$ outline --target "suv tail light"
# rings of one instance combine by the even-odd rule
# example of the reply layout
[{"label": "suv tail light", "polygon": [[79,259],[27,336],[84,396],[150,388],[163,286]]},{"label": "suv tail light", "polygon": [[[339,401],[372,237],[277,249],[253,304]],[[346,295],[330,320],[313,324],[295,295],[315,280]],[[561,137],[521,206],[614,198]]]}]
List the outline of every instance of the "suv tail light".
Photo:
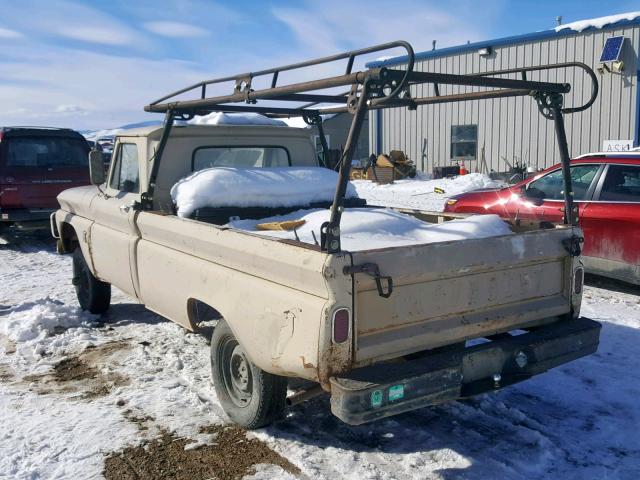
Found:
[{"label": "suv tail light", "polygon": [[582,268],[577,268],[574,273],[574,294],[578,295],[582,293],[583,286],[584,282],[584,269]]},{"label": "suv tail light", "polygon": [[351,327],[350,314],[349,310],[345,308],[342,308],[335,311],[333,315],[333,339],[334,343],[343,343],[349,339],[350,329]]}]

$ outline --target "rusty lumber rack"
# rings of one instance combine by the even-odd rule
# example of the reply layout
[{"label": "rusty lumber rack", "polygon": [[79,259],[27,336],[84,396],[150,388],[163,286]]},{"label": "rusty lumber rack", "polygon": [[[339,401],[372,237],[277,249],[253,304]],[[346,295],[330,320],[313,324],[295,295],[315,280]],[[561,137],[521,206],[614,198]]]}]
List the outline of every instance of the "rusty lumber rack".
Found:
[{"label": "rusty lumber rack", "polygon": [[[143,195],[143,208],[153,209],[153,195],[160,161],[175,120],[188,120],[197,115],[204,115],[214,112],[253,112],[276,118],[280,117],[301,116],[307,123],[318,127],[326,159],[327,150],[323,132],[321,114],[350,113],[353,117],[340,165],[339,178],[331,210],[330,220],[323,225],[321,231],[321,249],[332,254],[341,251],[340,224],[351,165],[363,121],[367,110],[404,107],[412,110],[424,105],[452,102],[522,96],[530,96],[537,102],[540,113],[546,118],[554,121],[563,171],[565,199],[565,224],[577,225],[577,213],[574,206],[569,167],[570,160],[564,125],[563,115],[587,110],[595,101],[598,93],[598,80],[592,69],[583,63],[571,62],[494,71],[467,75],[414,71],[415,57],[412,46],[403,40],[388,43],[289,65],[204,81],[171,93],[147,105],[144,111],[165,113],[165,122],[150,176],[149,189]],[[567,107],[563,105],[564,96],[572,87],[567,83],[556,83],[528,80],[529,73],[568,68],[581,69],[591,80],[591,96],[583,105]],[[406,51],[406,64],[403,69],[373,68],[353,72],[354,61],[360,56],[400,48]],[[311,67],[326,66],[341,61],[347,61],[344,74],[317,78],[305,82],[278,84],[282,72],[296,72]],[[433,95],[414,99],[411,93],[411,87],[419,84],[433,84]],[[472,92],[440,95],[441,85],[455,85],[480,89]],[[232,92],[225,95],[208,96],[212,86],[218,85],[232,83]],[[267,80],[268,88],[255,88],[256,79]],[[348,86],[349,91],[337,94],[326,91]],[[195,93],[196,99],[178,99]],[[505,75],[512,77],[517,74],[520,78],[504,78]],[[275,105],[259,102],[276,101]],[[326,103],[333,106],[319,108]]]}]

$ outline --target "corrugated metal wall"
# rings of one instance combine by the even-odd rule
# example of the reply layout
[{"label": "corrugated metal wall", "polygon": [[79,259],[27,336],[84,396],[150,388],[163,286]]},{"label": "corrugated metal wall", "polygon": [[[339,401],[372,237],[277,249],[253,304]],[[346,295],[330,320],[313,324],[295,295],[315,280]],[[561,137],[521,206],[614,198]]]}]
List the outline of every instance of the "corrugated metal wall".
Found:
[{"label": "corrugated metal wall", "polygon": [[[344,148],[353,117],[350,113],[341,113],[323,121],[323,127],[325,134],[329,139],[329,148],[332,150],[341,150]],[[367,120],[363,125],[358,141],[357,148],[353,159],[366,159],[369,155],[369,124]],[[367,113],[367,117],[372,114]]]},{"label": "corrugated metal wall", "polygon": [[[541,116],[533,99],[529,97],[472,101],[419,107],[416,112],[405,109],[387,109],[371,115],[369,133],[371,151],[386,152],[395,149],[404,150],[420,169],[431,173],[433,166],[451,164],[451,125],[478,124],[478,160],[465,163],[471,172],[481,171],[481,151],[484,146],[486,163],[489,170],[502,171],[509,170],[505,158],[509,163],[520,162],[537,168],[550,166],[558,161],[553,122]],[[489,57],[482,57],[475,51],[455,55],[424,59],[416,62],[416,70],[459,74],[463,74],[569,61],[583,62],[595,69],[599,64],[599,60],[606,38],[623,35],[627,38],[624,53],[624,72],[599,75],[600,91],[597,102],[587,111],[565,116],[566,130],[571,156],[601,150],[603,139],[634,139],[636,124],[636,98],[640,26],[632,26],[590,31],[509,46],[497,47]],[[590,91],[590,80],[575,69],[530,74],[528,79],[556,82],[570,82],[573,90],[565,96],[565,106],[577,105],[588,98]],[[475,90],[469,87],[440,86],[441,95]],[[419,97],[434,94],[432,85],[419,85],[412,94]],[[381,145],[377,145],[377,119],[381,122]]]}]

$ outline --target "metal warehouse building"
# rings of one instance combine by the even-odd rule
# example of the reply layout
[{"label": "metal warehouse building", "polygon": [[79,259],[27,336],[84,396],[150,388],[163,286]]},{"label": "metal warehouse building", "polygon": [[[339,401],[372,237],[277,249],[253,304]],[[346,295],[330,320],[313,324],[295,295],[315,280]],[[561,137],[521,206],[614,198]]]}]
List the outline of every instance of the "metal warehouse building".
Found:
[{"label": "metal warehouse building", "polygon": [[[638,146],[640,111],[638,56],[640,41],[640,14],[628,14],[565,25],[552,30],[416,53],[415,71],[465,74],[574,61],[585,63],[596,71],[600,92],[594,105],[587,111],[565,115],[569,151],[572,156],[605,149]],[[470,101],[422,106],[413,111],[403,108],[373,111],[369,120],[369,146],[371,151],[378,153],[401,149],[424,171],[431,172],[434,166],[447,166],[463,160],[470,172],[508,171],[511,166],[520,165],[536,168],[548,167],[558,162],[558,156],[553,121],[545,119],[539,112],[533,98],[526,96],[512,98]],[[589,78],[576,68],[528,74],[528,79],[571,83],[572,91],[565,95],[565,106],[580,105],[589,99],[591,86]],[[368,67],[393,66],[401,68],[406,56],[369,63]],[[443,95],[475,91],[469,87],[454,87],[441,85],[439,94]],[[424,85],[411,95],[423,96],[435,95],[433,85]],[[606,40],[613,37],[624,37],[617,40]],[[620,48],[611,55],[617,44]]]}]

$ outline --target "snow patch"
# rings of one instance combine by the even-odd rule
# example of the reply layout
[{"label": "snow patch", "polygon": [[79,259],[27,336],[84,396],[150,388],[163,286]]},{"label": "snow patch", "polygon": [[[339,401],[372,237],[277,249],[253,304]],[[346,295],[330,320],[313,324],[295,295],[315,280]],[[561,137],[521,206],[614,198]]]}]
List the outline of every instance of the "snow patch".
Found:
[{"label": "snow patch", "polygon": [[100,130],[83,132],[83,136],[88,140],[94,141],[101,138],[113,138],[126,130],[123,128],[115,128],[113,129],[104,129]]},{"label": "snow patch", "polygon": [[[345,210],[342,215],[341,228],[341,242],[344,249],[350,251],[356,251],[397,246],[401,246],[508,235],[512,233],[509,226],[496,215],[482,215],[447,222],[443,224],[429,224],[410,216],[387,209],[354,208]],[[296,233],[302,242],[313,244],[320,236],[320,226],[329,220],[330,210],[302,210],[286,215],[257,220],[239,220],[228,223],[230,227],[258,233],[262,235],[281,238],[294,239]],[[305,224],[298,228],[295,233],[291,231],[257,231],[257,224],[265,222],[276,222],[286,220],[305,220]]]},{"label": "snow patch", "polygon": [[[452,196],[474,190],[486,188],[499,188],[505,186],[501,182],[493,180],[488,176],[480,173],[473,173],[456,177],[451,179],[440,179],[434,180],[419,171],[415,179],[396,180],[393,184],[380,185],[367,180],[357,180],[352,182],[360,198],[366,199],[368,204],[400,208],[407,208],[431,211],[442,211],[447,199]],[[436,188],[445,193],[435,193]]]},{"label": "snow patch", "polygon": [[0,324],[0,332],[12,340],[21,343],[26,342],[37,343],[62,329],[82,327],[92,327],[98,316],[83,311],[78,308],[56,302],[48,298],[38,302],[26,304],[22,306],[15,307]]},{"label": "snow patch", "polygon": [[555,27],[555,31],[558,32],[562,30],[569,29],[579,32],[581,32],[589,28],[594,28],[601,29],[607,25],[616,23],[624,20],[631,21],[640,17],[640,11],[631,12],[583,20],[578,21],[565,24]]},{"label": "snow patch", "polygon": [[[179,217],[189,217],[197,208],[210,207],[250,207],[254,206],[271,207],[304,207],[316,202],[324,202],[333,200],[339,175],[331,170],[315,167],[243,168],[217,167],[198,171],[178,181],[171,189],[171,196],[177,207]],[[346,198],[353,198],[357,196],[354,188],[350,183],[347,189]]]},{"label": "snow patch", "polygon": [[274,126],[288,126],[284,121],[270,118],[260,114],[247,112],[245,113],[234,113],[215,112],[202,116],[196,116],[187,123],[198,125],[251,125]]}]

